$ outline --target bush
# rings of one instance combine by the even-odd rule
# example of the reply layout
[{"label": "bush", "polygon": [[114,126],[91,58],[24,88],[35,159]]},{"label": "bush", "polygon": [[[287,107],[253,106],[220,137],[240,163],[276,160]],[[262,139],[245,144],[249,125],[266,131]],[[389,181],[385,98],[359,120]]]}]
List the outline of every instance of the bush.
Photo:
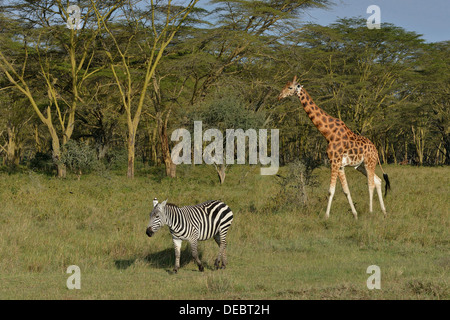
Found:
[{"label": "bush", "polygon": [[278,182],[281,187],[279,192],[278,192],[270,203],[272,207],[271,210],[278,208],[297,208],[300,206],[308,206],[308,200],[309,202],[307,187],[313,187],[317,185],[316,176],[312,174],[313,170],[319,165],[317,163],[307,160],[302,161],[298,160],[292,162],[287,165],[287,172],[285,176],[277,175],[279,179]]},{"label": "bush", "polygon": [[[221,131],[223,135],[224,141],[223,150],[226,151],[226,129],[241,129],[245,131],[249,129],[253,129],[257,130],[263,126],[265,121],[265,114],[262,112],[256,112],[246,104],[243,98],[230,87],[226,87],[221,89],[212,95],[212,97],[206,101],[204,101],[199,105],[198,110],[194,111],[189,117],[192,121],[192,125],[195,120],[202,120],[203,130],[214,128]],[[220,184],[224,183],[226,175],[226,171],[229,165],[223,164],[215,164],[214,166],[219,177]],[[246,148],[249,148],[248,143]],[[247,151],[247,156],[249,151]]]},{"label": "bush", "polygon": [[60,161],[71,171],[77,175],[79,180],[83,172],[84,174],[92,171],[101,169],[101,162],[97,158],[95,149],[90,146],[86,143],[73,141],[71,140],[64,145]]},{"label": "bush", "polygon": [[37,152],[33,158],[29,161],[29,166],[32,170],[36,170],[48,174],[52,174],[54,170],[55,165],[54,165],[51,153],[49,153]]}]

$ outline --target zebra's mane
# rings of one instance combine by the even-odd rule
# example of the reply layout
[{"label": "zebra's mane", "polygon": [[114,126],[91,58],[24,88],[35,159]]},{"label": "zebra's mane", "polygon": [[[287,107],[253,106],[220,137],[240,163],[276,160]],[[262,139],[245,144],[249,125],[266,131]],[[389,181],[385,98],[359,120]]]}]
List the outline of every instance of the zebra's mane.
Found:
[{"label": "zebra's mane", "polygon": [[166,203],[166,207],[167,206],[175,208],[178,208],[191,207],[203,205],[208,204],[214,201],[219,201],[217,200],[209,200],[200,204],[187,206],[180,207],[172,203]]}]

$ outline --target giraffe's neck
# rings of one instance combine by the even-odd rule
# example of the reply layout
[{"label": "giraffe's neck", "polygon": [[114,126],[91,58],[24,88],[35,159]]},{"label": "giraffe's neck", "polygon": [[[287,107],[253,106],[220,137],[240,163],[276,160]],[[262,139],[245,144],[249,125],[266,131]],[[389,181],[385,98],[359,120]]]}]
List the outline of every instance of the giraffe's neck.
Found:
[{"label": "giraffe's neck", "polygon": [[324,137],[330,142],[331,137],[336,130],[336,128],[341,129],[339,128],[346,125],[340,120],[329,115],[319,107],[317,106],[309,95],[303,87],[298,94],[297,94],[302,104],[304,109],[308,116],[315,126]]}]

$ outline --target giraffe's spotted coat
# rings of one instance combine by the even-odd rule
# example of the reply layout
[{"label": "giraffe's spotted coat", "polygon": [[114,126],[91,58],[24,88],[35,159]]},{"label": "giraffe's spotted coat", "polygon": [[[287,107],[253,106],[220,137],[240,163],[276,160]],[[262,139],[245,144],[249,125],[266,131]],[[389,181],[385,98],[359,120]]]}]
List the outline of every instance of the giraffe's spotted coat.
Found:
[{"label": "giraffe's spotted coat", "polygon": [[345,195],[346,194],[352,210],[354,217],[357,218],[357,214],[352,201],[348,187],[344,171],[344,167],[351,166],[356,168],[368,177],[369,193],[369,203],[370,211],[372,211],[372,205],[373,191],[376,186],[382,212],[386,215],[384,204],[381,191],[381,180],[375,173],[375,167],[379,159],[377,150],[375,146],[368,138],[358,135],[353,132],[340,120],[329,115],[317,106],[304,88],[297,81],[296,75],[292,81],[287,83],[279,96],[279,100],[292,95],[297,95],[307,115],[328,142],[327,153],[331,166],[331,177],[329,195],[329,200],[327,208],[326,217],[329,217],[332,199],[334,194],[337,177],[340,179]]}]

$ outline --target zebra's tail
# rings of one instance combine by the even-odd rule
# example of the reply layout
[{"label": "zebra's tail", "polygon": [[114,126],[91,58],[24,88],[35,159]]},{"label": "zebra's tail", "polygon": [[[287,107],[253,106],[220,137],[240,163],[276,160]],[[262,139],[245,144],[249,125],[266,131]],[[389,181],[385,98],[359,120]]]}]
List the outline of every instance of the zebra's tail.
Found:
[{"label": "zebra's tail", "polygon": [[385,198],[387,196],[387,192],[388,188],[390,191],[391,187],[390,189],[390,183],[388,175],[386,174],[382,168],[379,157],[378,155],[378,163],[380,167],[383,174],[383,177],[385,181],[385,196],[384,194]]}]

